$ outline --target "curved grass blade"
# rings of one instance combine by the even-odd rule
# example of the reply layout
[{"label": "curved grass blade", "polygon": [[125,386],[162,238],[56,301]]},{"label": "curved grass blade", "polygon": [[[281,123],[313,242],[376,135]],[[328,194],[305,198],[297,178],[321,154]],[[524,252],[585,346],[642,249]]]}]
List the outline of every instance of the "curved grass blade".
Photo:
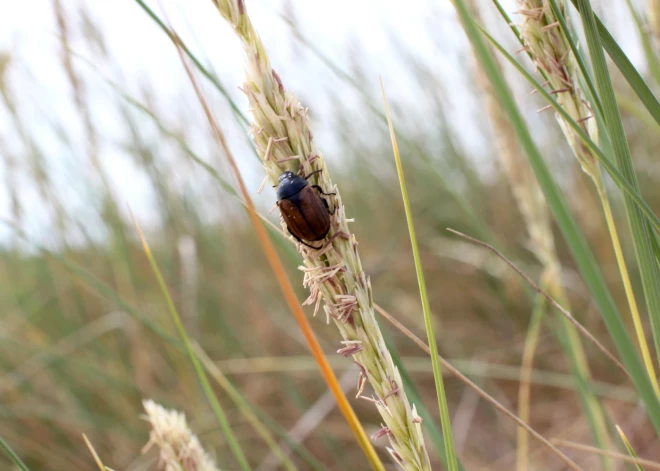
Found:
[{"label": "curved grass blade", "polygon": [[660,402],[653,388],[605,282],[597,263],[583,235],[572,216],[534,141],[506,83],[504,78],[497,68],[491,55],[482,38],[478,28],[474,22],[464,0],[456,0],[455,5],[466,32],[473,45],[476,54],[492,83],[501,105],[512,123],[522,147],[526,152],[546,199],[584,280],[589,289],[623,361],[645,405],[656,430],[660,432]]},{"label": "curved grass blade", "polygon": [[11,462],[21,471],[29,471],[29,469],[21,459],[12,449],[1,436],[0,438],[0,447],[5,453],[8,457]]},{"label": "curved grass blade", "polygon": [[458,462],[454,446],[449,413],[441,370],[438,358],[438,351],[431,316],[430,308],[416,236],[400,156],[383,84],[381,78],[381,87],[392,143],[396,166],[402,194],[410,237],[424,315],[424,320],[431,352],[432,364],[443,433],[447,464],[447,470],[452,471],[458,471]]}]

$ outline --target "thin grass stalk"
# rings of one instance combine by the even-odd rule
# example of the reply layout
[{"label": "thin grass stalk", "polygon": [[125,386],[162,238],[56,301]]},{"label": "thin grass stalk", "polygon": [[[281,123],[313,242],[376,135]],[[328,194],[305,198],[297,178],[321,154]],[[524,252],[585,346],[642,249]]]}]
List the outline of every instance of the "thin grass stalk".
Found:
[{"label": "thin grass stalk", "polygon": [[[559,104],[575,122],[579,123],[585,133],[594,142],[598,143],[598,129],[592,104],[587,100],[580,83],[578,62],[570,43],[570,32],[564,30],[561,26],[565,19],[565,3],[561,0],[553,1],[554,9],[547,0],[517,0],[523,19],[520,28],[520,34],[534,62],[545,78],[551,91]],[[638,343],[646,369],[656,394],[660,395],[660,392],[649,347],[645,337],[639,311],[633,290],[607,194],[604,185],[599,161],[565,119],[556,113],[556,118],[573,152],[585,173],[590,176],[597,190],[603,209],[630,311]]]},{"label": "thin grass stalk", "polygon": [[[407,398],[400,375],[385,344],[373,311],[373,298],[369,279],[363,271],[357,248],[357,240],[350,230],[340,195],[332,181],[322,155],[314,144],[306,110],[292,93],[286,92],[279,76],[272,68],[263,45],[251,23],[242,0],[215,0],[219,12],[232,25],[246,52],[246,82],[243,89],[248,98],[253,116],[251,128],[254,141],[270,183],[276,185],[281,174],[287,169],[306,176],[319,169],[312,181],[329,193],[336,193],[329,203],[335,208],[328,240],[319,251],[299,244],[298,249],[303,258],[304,286],[310,287],[310,295],[305,304],[315,305],[315,314],[323,301],[327,320],[332,319],[344,339],[338,353],[353,358],[360,371],[357,396],[375,404],[385,424],[375,437],[387,436],[390,440],[390,454],[399,465],[407,470],[428,470],[430,466],[419,417]],[[374,397],[363,395],[367,382],[373,387]]]},{"label": "thin grass stalk", "polygon": [[100,471],[107,471],[107,469],[104,465],[98,454],[92,444],[89,440],[85,434],[83,434],[83,439],[86,445],[93,457],[96,464]]},{"label": "thin grass stalk", "polygon": [[[527,156],[557,224],[561,231],[579,270],[599,310],[610,335],[614,341],[631,378],[634,382],[638,392],[648,410],[648,415],[656,430],[660,430],[660,402],[633,346],[596,261],[583,235],[571,213],[537,146],[505,80],[498,68],[492,55],[483,37],[484,33],[475,22],[466,4],[466,0],[455,0],[456,9],[461,22],[477,56],[492,84],[499,102],[511,122],[519,143]],[[612,44],[606,43],[607,50],[615,50]],[[600,35],[607,33],[599,30]]]},{"label": "thin grass stalk", "polygon": [[13,450],[5,440],[0,436],[0,448],[12,463],[21,471],[29,471],[29,469],[17,454]]},{"label": "thin grass stalk", "polygon": [[612,457],[614,459],[628,463],[639,464],[645,466],[650,469],[660,470],[660,463],[636,457],[634,458],[615,451],[601,450],[601,449],[578,443],[557,439],[553,439],[552,442],[559,446],[589,453]]},{"label": "thin grass stalk", "polygon": [[[637,459],[637,455],[635,451],[627,437],[621,428],[616,424],[616,429],[624,445],[633,459]],[[638,471],[644,471],[644,469],[640,463],[636,461],[635,465]]]},{"label": "thin grass stalk", "polygon": [[423,311],[425,328],[430,348],[433,372],[443,433],[444,446],[446,454],[447,468],[451,471],[458,471],[458,465],[446,397],[443,378],[438,357],[439,356],[431,314],[430,303],[428,297],[424,274],[420,256],[404,174],[395,133],[382,80],[380,81],[391,140],[405,211],[419,288]]},{"label": "thin grass stalk", "polygon": [[[530,419],[531,385],[533,366],[533,362],[541,329],[544,307],[544,299],[541,295],[537,295],[535,301],[524,345],[520,371],[520,383],[518,393],[518,415],[522,421],[529,423]],[[516,438],[517,442],[516,457],[516,469],[519,471],[524,471],[528,469],[529,461],[529,436],[526,430],[518,426]]]}]

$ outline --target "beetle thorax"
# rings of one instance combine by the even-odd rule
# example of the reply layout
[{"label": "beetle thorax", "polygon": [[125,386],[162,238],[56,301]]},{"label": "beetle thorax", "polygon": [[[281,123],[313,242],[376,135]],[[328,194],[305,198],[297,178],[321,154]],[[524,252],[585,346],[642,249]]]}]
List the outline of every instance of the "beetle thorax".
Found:
[{"label": "beetle thorax", "polygon": [[279,183],[277,193],[278,200],[286,199],[300,192],[300,191],[309,184],[306,180],[290,171],[285,171],[279,178]]}]

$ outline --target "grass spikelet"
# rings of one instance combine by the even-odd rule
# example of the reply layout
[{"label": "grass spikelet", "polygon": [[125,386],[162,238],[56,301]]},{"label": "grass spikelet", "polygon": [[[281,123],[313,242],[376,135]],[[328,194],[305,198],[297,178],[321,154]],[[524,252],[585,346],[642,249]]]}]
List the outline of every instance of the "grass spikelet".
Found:
[{"label": "grass spikelet", "polygon": [[[554,13],[548,0],[518,0],[519,13],[522,17],[520,33],[537,67],[547,81],[551,94],[555,95],[557,101],[567,112],[572,119],[577,122],[594,142],[598,142],[598,130],[591,103],[587,100],[578,79],[578,64],[571,50],[569,41],[561,29],[559,20]],[[557,115],[557,120],[570,146],[585,172],[595,179],[600,174],[597,160],[580,138],[561,117]],[[557,2],[563,15],[565,8],[564,2]]]},{"label": "grass spikelet", "polygon": [[159,464],[164,471],[218,471],[215,462],[205,451],[196,435],[190,430],[184,414],[175,410],[169,410],[147,398],[143,403],[146,413],[145,419],[151,424],[151,430],[149,440],[142,452],[148,451],[155,444],[159,450]]},{"label": "grass spikelet", "polygon": [[[271,184],[275,185],[283,171],[288,170],[304,175],[320,170],[309,182],[318,185],[327,193],[337,193],[330,198],[330,206],[336,208],[327,242],[318,250],[299,244],[298,249],[303,258],[304,286],[310,289],[310,295],[304,304],[315,305],[315,314],[323,303],[327,320],[332,319],[346,342],[339,351],[342,355],[352,357],[360,372],[357,387],[358,395],[375,404],[384,421],[384,432],[377,436],[387,435],[390,440],[392,458],[406,470],[426,470],[431,468],[419,422],[403,389],[403,382],[387,348],[374,315],[371,284],[362,267],[357,248],[357,240],[348,227],[348,222],[337,187],[333,184],[321,153],[314,144],[306,110],[292,93],[286,91],[278,74],[272,69],[264,47],[248,18],[243,0],[215,0],[221,14],[232,26],[243,43],[246,54],[246,82],[243,89],[248,98],[253,115],[251,130],[256,147]],[[363,395],[367,382],[373,387],[373,397]]]}]

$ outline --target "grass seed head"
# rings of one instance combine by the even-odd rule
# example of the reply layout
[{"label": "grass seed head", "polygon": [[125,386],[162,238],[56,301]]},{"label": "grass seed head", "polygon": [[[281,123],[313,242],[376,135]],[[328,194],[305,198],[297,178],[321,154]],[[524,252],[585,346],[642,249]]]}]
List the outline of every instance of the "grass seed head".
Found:
[{"label": "grass seed head", "polygon": [[[524,40],[526,47],[541,74],[545,77],[550,90],[559,104],[583,129],[594,142],[598,142],[598,131],[590,103],[586,99],[579,81],[579,70],[569,43],[559,22],[547,0],[518,0],[519,13],[522,17],[520,33]],[[559,124],[573,152],[585,172],[593,177],[598,170],[598,161],[581,139],[560,116],[556,115]],[[565,18],[565,3],[559,0],[558,4],[562,14]]]},{"label": "grass seed head", "polygon": [[231,24],[243,43],[246,54],[246,82],[242,89],[247,96],[253,116],[251,132],[265,171],[273,185],[277,184],[279,176],[286,170],[303,175],[319,170],[312,183],[320,186],[327,193],[334,193],[329,202],[336,210],[331,217],[331,228],[322,250],[315,250],[298,243],[298,249],[303,259],[304,284],[311,292],[305,304],[316,305],[315,313],[322,302],[328,321],[332,319],[343,337],[345,347],[339,350],[340,354],[352,356],[360,371],[357,388],[361,397],[368,381],[376,397],[374,402],[382,416],[396,461],[406,470],[429,470],[430,464],[419,423],[414,423],[415,415],[403,388],[403,382],[387,348],[374,315],[370,280],[362,269],[355,236],[350,231],[339,191],[332,181],[321,152],[314,144],[307,111],[292,92],[286,91],[281,79],[271,66],[262,43],[247,17],[244,4],[236,0],[215,0],[220,13]]},{"label": "grass seed head", "polygon": [[214,461],[204,450],[198,439],[189,428],[184,414],[178,411],[166,409],[148,398],[143,403],[146,413],[146,417],[152,428],[148,442],[143,451],[147,451],[155,444],[159,450],[159,467],[165,471],[218,471]]}]

